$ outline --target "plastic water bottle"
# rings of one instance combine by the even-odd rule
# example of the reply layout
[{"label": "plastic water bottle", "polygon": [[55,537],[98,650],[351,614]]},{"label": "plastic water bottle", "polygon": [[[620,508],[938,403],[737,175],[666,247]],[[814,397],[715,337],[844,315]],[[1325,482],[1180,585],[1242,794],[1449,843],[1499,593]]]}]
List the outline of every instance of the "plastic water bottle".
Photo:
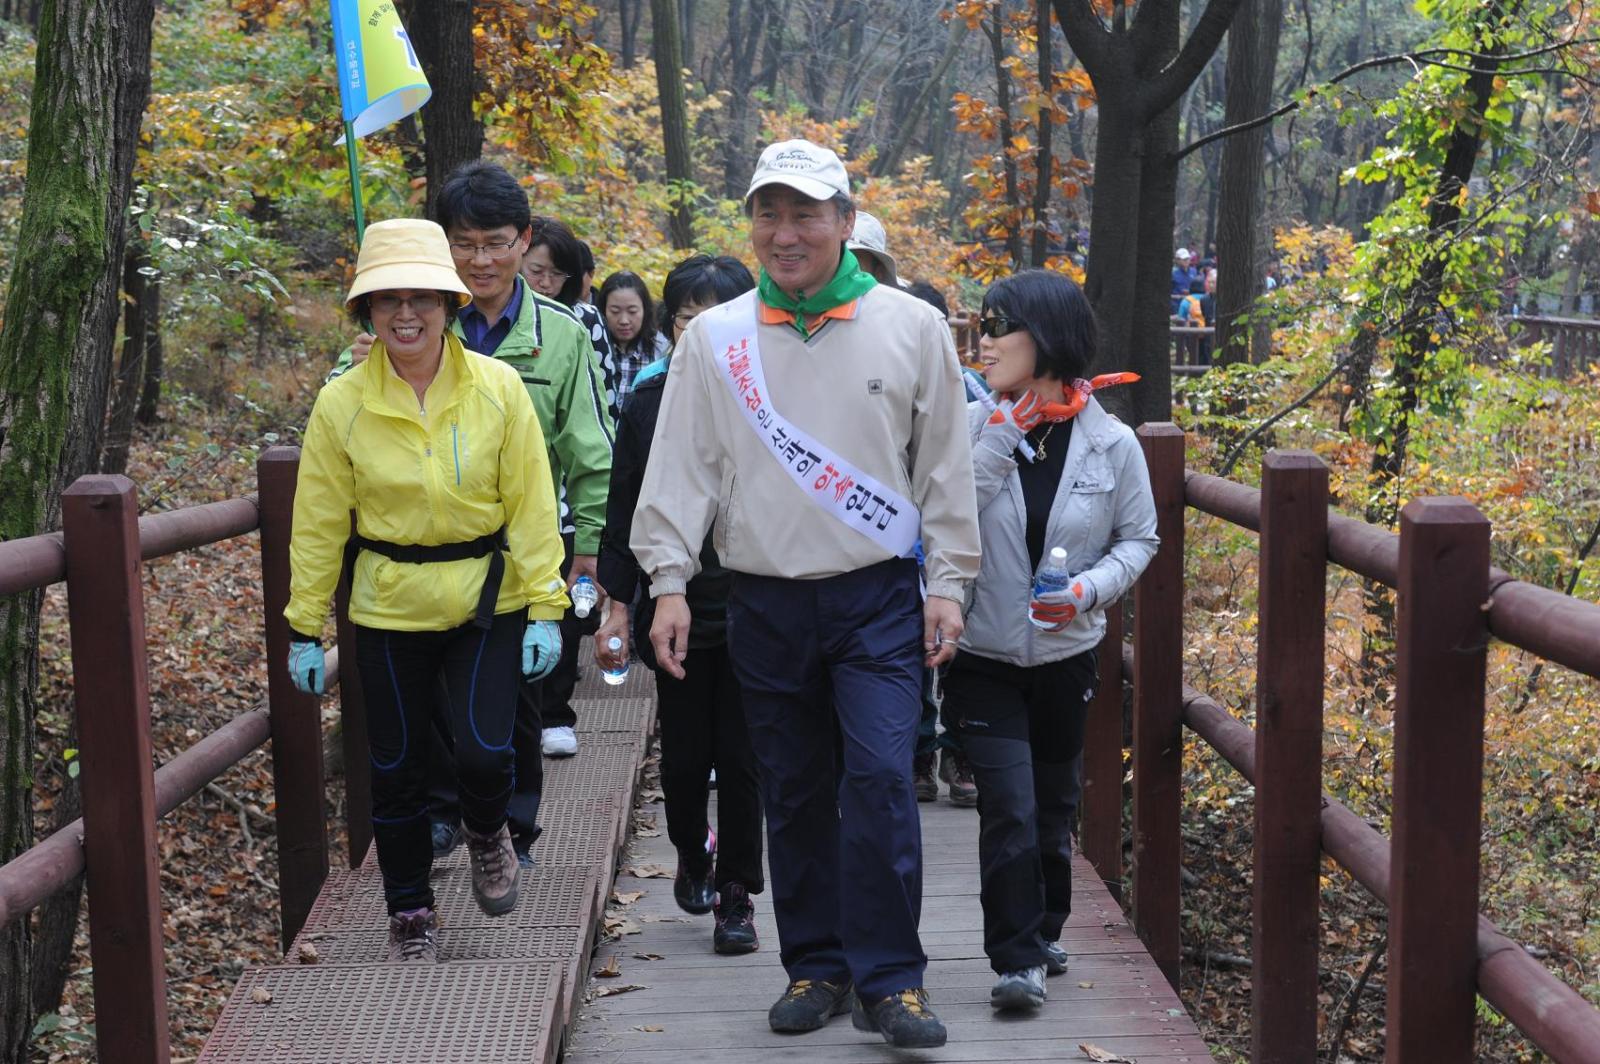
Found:
[{"label": "plastic water bottle", "polygon": [[[1067,555],[1062,547],[1053,547],[1036,573],[1034,584],[1034,598],[1046,593],[1067,589],[1071,579],[1071,574],[1067,566]],[[1053,627],[1047,623],[1042,623],[1036,619],[1030,610],[1029,619],[1035,626],[1043,629]]]},{"label": "plastic water bottle", "polygon": [[586,619],[598,601],[598,591],[593,579],[586,575],[579,577],[569,592],[576,618]]},{"label": "plastic water bottle", "polygon": [[[605,683],[609,685],[621,685],[626,681],[629,669],[629,665],[626,659],[623,659],[620,665],[614,669],[603,669],[602,673]],[[622,641],[620,637],[614,636],[608,640],[607,648],[616,656],[622,649]]]}]

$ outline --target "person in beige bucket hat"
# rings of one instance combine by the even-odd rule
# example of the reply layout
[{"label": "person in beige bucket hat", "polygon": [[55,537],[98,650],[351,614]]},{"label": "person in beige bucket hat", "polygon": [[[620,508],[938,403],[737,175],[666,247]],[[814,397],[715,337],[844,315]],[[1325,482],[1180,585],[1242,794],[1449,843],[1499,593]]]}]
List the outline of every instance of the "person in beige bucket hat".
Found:
[{"label": "person in beige bucket hat", "polygon": [[470,295],[458,277],[444,231],[435,222],[405,219],[374,223],[366,232],[346,304],[352,315],[370,323],[376,339],[366,360],[322,387],[304,433],[293,515],[288,673],[304,693],[322,694],[326,669],[320,638],[334,586],[347,567],[351,579],[350,617],[358,632],[353,657],[366,693],[374,834],[389,917],[389,959],[396,961],[437,960],[426,768],[434,742],[435,685],[443,681],[469,851],[473,892],[482,911],[495,917],[516,906],[518,866],[505,816],[513,782],[511,735],[518,702],[518,671],[534,680],[549,672],[561,654],[558,618],[567,606],[553,482],[535,406],[514,367],[466,350],[449,325]]}]

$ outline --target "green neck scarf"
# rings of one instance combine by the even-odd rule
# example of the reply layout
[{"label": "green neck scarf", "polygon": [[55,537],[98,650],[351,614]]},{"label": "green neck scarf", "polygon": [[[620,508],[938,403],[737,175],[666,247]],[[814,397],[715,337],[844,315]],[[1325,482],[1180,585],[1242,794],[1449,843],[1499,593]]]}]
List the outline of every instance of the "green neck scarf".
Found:
[{"label": "green neck scarf", "polygon": [[760,273],[758,293],[762,302],[771,307],[791,312],[795,315],[794,326],[802,337],[808,337],[807,319],[815,320],[818,315],[859,298],[878,283],[874,277],[861,269],[858,260],[847,247],[842,254],[840,264],[833,278],[822,288],[801,298],[797,298],[782,290],[763,268]]}]

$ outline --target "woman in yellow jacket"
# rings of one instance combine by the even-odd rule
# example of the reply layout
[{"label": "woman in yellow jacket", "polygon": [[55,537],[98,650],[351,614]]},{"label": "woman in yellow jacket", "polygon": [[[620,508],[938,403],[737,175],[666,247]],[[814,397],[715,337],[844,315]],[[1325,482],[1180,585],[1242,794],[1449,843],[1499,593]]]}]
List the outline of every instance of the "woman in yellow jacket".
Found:
[{"label": "woman in yellow jacket", "polygon": [[[507,913],[516,905],[518,866],[504,818],[513,782],[512,730],[518,694],[518,649],[522,675],[538,680],[556,663],[562,650],[557,620],[569,604],[559,570],[563,555],[545,444],[533,405],[514,368],[466,350],[448,330],[452,316],[470,297],[457,277],[444,231],[432,221],[398,220],[373,224],[366,231],[347,305],[379,337],[367,361],[323,386],[304,434],[291,542],[290,673],[300,690],[321,694],[325,667],[319,637],[347,551],[353,562],[350,616],[357,629],[356,659],[366,699],[372,773],[373,827],[390,921],[390,960],[437,960],[425,775],[437,681],[443,677],[477,903],[489,916]],[[349,511],[356,512],[356,536],[349,535]]]}]

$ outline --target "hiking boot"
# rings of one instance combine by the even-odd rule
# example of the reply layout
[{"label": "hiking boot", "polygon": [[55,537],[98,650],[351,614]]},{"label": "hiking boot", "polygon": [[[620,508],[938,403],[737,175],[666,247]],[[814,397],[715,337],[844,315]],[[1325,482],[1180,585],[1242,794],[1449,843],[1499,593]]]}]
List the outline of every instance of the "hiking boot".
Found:
[{"label": "hiking boot", "polygon": [[963,754],[952,750],[945,750],[940,759],[939,778],[949,786],[949,800],[951,804],[960,807],[975,807],[977,803],[977,788],[972,775],[970,765]]},{"label": "hiking boot", "polygon": [[841,1015],[851,1007],[852,982],[846,977],[838,983],[807,979],[798,979],[790,983],[784,994],[769,1010],[769,1026],[775,1033],[802,1033],[816,1030],[826,1025],[831,1017]]},{"label": "hiking boot", "polygon": [[913,770],[915,794],[917,802],[932,802],[938,798],[938,786],[935,776],[934,760],[936,755],[932,752],[925,754],[918,754],[914,756]]},{"label": "hiking boot", "polygon": [[715,908],[715,923],[713,935],[714,953],[725,955],[735,955],[753,952],[760,948],[754,922],[754,904],[744,885],[730,882],[719,894]]},{"label": "hiking boot", "polygon": [[697,853],[692,850],[680,850],[674,885],[674,898],[681,910],[698,916],[712,911],[716,893],[713,874],[716,849],[716,837],[714,831],[708,828],[706,841],[702,852]]},{"label": "hiking boot", "polygon": [[1048,975],[1055,975],[1064,974],[1068,969],[1068,955],[1058,942],[1046,940],[1044,944],[1045,954],[1045,967]]},{"label": "hiking boot", "polygon": [[504,915],[515,907],[518,899],[519,863],[506,825],[502,825],[493,835],[480,835],[467,827],[465,832],[472,872],[473,894],[480,909],[488,916]]},{"label": "hiking boot", "polygon": [[564,758],[574,756],[578,749],[578,742],[574,728],[566,726],[543,728],[541,736],[541,748],[543,756],[550,758]]},{"label": "hiking boot", "polygon": [[390,916],[387,956],[389,962],[409,962],[436,963],[438,959],[436,939],[437,917],[433,909],[424,908],[396,913]]},{"label": "hiking boot", "polygon": [[857,1030],[881,1033],[886,1042],[896,1048],[930,1048],[944,1045],[947,1037],[946,1029],[929,1007],[929,997],[921,987],[905,989],[867,1006],[858,994],[852,1014],[852,1023]]},{"label": "hiking boot", "polygon": [[458,822],[454,824],[441,821],[432,821],[431,826],[431,836],[433,859],[440,860],[447,858],[457,847],[461,840],[461,828]]},{"label": "hiking boot", "polygon": [[1037,1009],[1044,1003],[1046,996],[1045,978],[1046,966],[1041,964],[1018,970],[1002,973],[991,990],[990,1005],[996,1009]]}]

